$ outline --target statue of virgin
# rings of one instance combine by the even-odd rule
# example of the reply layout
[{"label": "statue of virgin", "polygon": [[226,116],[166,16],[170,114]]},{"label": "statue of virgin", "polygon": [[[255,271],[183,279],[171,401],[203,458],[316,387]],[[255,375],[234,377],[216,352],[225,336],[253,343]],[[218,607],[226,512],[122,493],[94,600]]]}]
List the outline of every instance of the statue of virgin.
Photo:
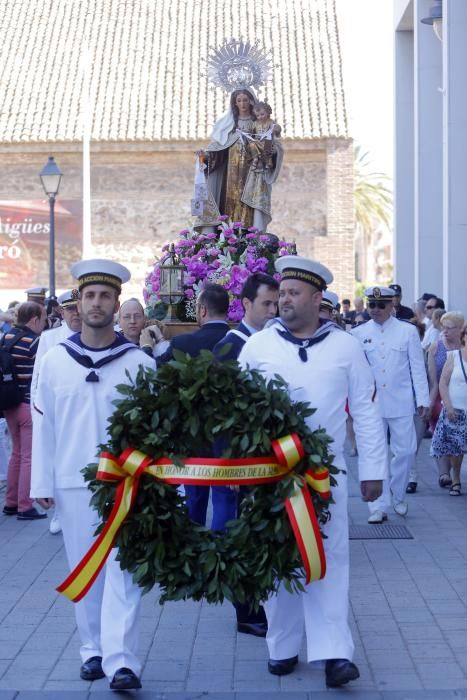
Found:
[{"label": "statue of virgin", "polygon": [[[272,185],[279,174],[283,156],[282,145],[276,139],[273,156],[273,168],[257,173],[251,166],[253,158],[250,145],[254,136],[254,125],[255,117],[253,110],[256,99],[251,89],[237,89],[231,95],[229,109],[215,124],[212,134],[212,139],[205,151],[199,151],[207,167],[205,171],[210,197],[214,199],[219,215],[224,213],[233,221],[242,221],[247,228],[253,226],[264,232],[271,220],[271,195]],[[212,218],[212,212],[208,215]]]}]

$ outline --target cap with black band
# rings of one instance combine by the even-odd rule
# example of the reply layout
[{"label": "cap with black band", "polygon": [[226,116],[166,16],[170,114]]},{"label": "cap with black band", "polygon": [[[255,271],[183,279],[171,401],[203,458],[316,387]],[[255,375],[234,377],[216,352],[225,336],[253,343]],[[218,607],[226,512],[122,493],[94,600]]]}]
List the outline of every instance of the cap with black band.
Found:
[{"label": "cap with black band", "polygon": [[124,266],[119,263],[103,259],[92,259],[90,260],[84,260],[74,264],[71,269],[72,276],[78,280],[78,287],[80,292],[86,286],[93,284],[103,284],[113,287],[120,295],[122,283],[126,282],[130,279],[131,275],[130,271]]},{"label": "cap with black band", "polygon": [[290,279],[294,279],[308,283],[314,286],[320,291],[324,291],[333,280],[333,276],[329,269],[317,261],[299,256],[291,255],[289,256],[282,256],[275,261],[275,268],[282,276],[282,280]]}]

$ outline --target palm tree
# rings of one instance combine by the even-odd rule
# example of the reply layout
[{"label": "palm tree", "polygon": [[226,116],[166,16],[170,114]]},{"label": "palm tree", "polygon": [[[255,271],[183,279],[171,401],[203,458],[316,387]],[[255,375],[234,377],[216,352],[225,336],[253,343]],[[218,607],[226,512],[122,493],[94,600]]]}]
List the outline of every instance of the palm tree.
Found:
[{"label": "palm tree", "polygon": [[357,279],[366,280],[370,271],[374,280],[373,271],[368,270],[367,260],[368,254],[374,247],[374,236],[382,227],[389,229],[391,224],[393,200],[390,179],[386,174],[372,171],[368,152],[363,152],[360,146],[355,146],[354,173],[355,221],[356,227],[355,244],[359,262],[356,266],[356,273]]}]

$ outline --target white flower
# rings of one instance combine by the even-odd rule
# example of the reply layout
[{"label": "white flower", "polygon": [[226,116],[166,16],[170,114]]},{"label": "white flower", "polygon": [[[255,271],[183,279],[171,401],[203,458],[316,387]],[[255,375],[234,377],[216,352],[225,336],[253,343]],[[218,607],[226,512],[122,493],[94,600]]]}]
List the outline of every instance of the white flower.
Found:
[{"label": "white flower", "polygon": [[234,262],[231,257],[230,251],[228,251],[224,254],[220,254],[217,258],[221,263],[223,269],[228,270],[227,271],[231,269],[234,264]]}]

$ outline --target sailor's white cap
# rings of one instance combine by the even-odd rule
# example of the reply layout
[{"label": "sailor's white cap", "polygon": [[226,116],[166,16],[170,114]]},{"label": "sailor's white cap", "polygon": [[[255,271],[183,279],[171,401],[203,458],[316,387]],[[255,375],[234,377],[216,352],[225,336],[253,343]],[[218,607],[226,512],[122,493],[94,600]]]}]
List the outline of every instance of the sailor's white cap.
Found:
[{"label": "sailor's white cap", "polygon": [[339,302],[339,299],[337,294],[329,290],[327,290],[322,293],[322,300],[320,306],[328,309],[332,311],[336,309]]},{"label": "sailor's white cap", "polygon": [[91,259],[89,260],[84,260],[74,264],[71,269],[71,273],[78,281],[79,290],[90,284],[106,284],[112,286],[120,293],[122,283],[126,282],[130,279],[131,275],[130,271],[124,266],[116,262],[104,259]]},{"label": "sailor's white cap", "polygon": [[282,279],[295,279],[309,283],[315,286],[322,291],[326,289],[327,285],[331,284],[333,280],[333,276],[329,269],[317,261],[296,255],[278,257],[275,262],[275,268],[282,275]]}]

